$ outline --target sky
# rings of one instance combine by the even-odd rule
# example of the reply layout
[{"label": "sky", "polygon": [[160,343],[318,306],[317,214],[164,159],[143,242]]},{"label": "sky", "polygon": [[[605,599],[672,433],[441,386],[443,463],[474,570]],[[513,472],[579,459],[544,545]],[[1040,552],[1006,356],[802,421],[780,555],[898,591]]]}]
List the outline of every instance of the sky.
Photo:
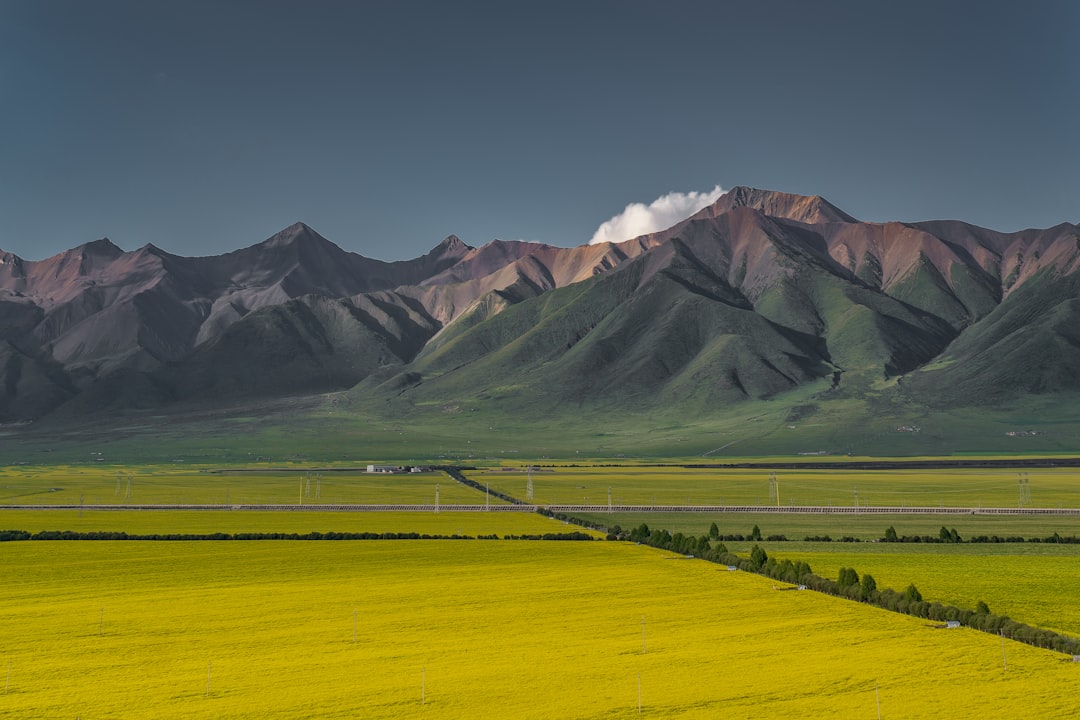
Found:
[{"label": "sky", "polygon": [[385,261],[417,257],[452,233],[476,247],[499,237],[570,246],[635,232],[649,222],[662,222],[738,184],[823,197],[859,219],[871,221],[957,219],[1003,231],[1080,221],[1080,2],[1053,0],[1013,3],[954,2],[656,1],[499,2],[147,0],[0,0],[0,249],[34,260],[105,236],[128,251],[150,243],[178,255],[211,256],[254,244],[300,220],[345,249]]}]

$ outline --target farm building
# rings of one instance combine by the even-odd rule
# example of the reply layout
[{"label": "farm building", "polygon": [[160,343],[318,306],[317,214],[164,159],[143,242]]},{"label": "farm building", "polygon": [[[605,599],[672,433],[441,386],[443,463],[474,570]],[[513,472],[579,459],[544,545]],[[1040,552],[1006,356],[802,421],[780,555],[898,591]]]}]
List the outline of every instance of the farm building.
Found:
[{"label": "farm building", "polygon": [[397,472],[401,469],[398,466],[373,464],[367,464],[367,473],[392,473]]}]

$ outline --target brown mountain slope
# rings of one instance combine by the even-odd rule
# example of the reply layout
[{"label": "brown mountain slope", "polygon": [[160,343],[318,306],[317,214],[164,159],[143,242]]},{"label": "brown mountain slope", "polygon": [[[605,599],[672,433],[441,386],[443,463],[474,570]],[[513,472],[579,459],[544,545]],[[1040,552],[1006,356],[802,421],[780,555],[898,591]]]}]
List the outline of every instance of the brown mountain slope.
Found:
[{"label": "brown mountain slope", "polygon": [[150,245],[133,252],[124,252],[104,239],[41,261],[26,261],[6,253],[0,266],[0,291],[36,307],[42,313],[33,327],[10,333],[20,345],[45,358],[93,374],[140,359],[135,363],[177,361],[253,310],[311,294],[328,297],[345,297],[419,282],[447,268],[470,250],[456,238],[449,238],[427,255],[412,261],[387,263],[344,252],[303,224],[296,224],[258,245],[214,258],[185,258],[171,255]]}]

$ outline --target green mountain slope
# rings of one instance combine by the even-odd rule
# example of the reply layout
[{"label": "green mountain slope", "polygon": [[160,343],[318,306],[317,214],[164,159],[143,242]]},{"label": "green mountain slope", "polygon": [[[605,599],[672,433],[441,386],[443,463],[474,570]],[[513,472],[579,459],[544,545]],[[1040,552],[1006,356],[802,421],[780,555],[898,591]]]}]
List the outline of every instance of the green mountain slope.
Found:
[{"label": "green mountain slope", "polygon": [[904,395],[930,405],[962,404],[968,406],[993,405],[1023,395],[1080,390],[1080,276],[1058,277],[1048,269],[1023,284],[982,321],[969,327],[946,351],[938,361],[911,374],[902,384]]},{"label": "green mountain slope", "polygon": [[[364,383],[353,391],[355,397],[381,393],[394,407],[417,409],[476,403],[522,404],[547,412],[570,412],[583,407],[636,410],[674,406],[691,416],[717,412],[737,402],[771,397],[846,372],[875,379],[909,369],[937,355],[953,336],[948,324],[848,277],[823,252],[801,249],[791,231],[769,224],[758,212],[745,209],[741,234],[750,224],[767,251],[753,261],[754,273],[741,270],[751,260],[738,252],[741,238],[706,232],[687,232],[691,240],[673,239],[607,274],[510,305],[495,314],[480,309],[452,325],[396,377]],[[763,254],[781,258],[765,261]]]}]

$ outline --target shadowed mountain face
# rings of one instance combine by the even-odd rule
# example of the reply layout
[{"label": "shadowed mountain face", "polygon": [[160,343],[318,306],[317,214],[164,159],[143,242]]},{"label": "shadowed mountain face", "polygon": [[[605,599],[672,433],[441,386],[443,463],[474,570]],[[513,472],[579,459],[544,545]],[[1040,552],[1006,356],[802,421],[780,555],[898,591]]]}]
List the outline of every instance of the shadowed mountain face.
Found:
[{"label": "shadowed mountain face", "polygon": [[343,390],[416,406],[483,398],[522,398],[551,407],[681,407],[694,414],[819,383],[828,397],[859,393],[892,377],[905,376],[897,392],[912,401],[977,403],[1016,394],[1080,388],[1078,341],[1080,229],[1072,224],[1005,235],[959,222],[862,223],[822,199],[740,187],[668,230],[618,243],[564,248],[501,240],[473,249],[452,235],[420,259],[389,263],[346,252],[299,222],[259,244],[218,257],[185,259],[149,246],[127,253],[103,239],[37,262],[0,252],[0,420],[9,421],[186,403],[240,403],[272,396]]}]

